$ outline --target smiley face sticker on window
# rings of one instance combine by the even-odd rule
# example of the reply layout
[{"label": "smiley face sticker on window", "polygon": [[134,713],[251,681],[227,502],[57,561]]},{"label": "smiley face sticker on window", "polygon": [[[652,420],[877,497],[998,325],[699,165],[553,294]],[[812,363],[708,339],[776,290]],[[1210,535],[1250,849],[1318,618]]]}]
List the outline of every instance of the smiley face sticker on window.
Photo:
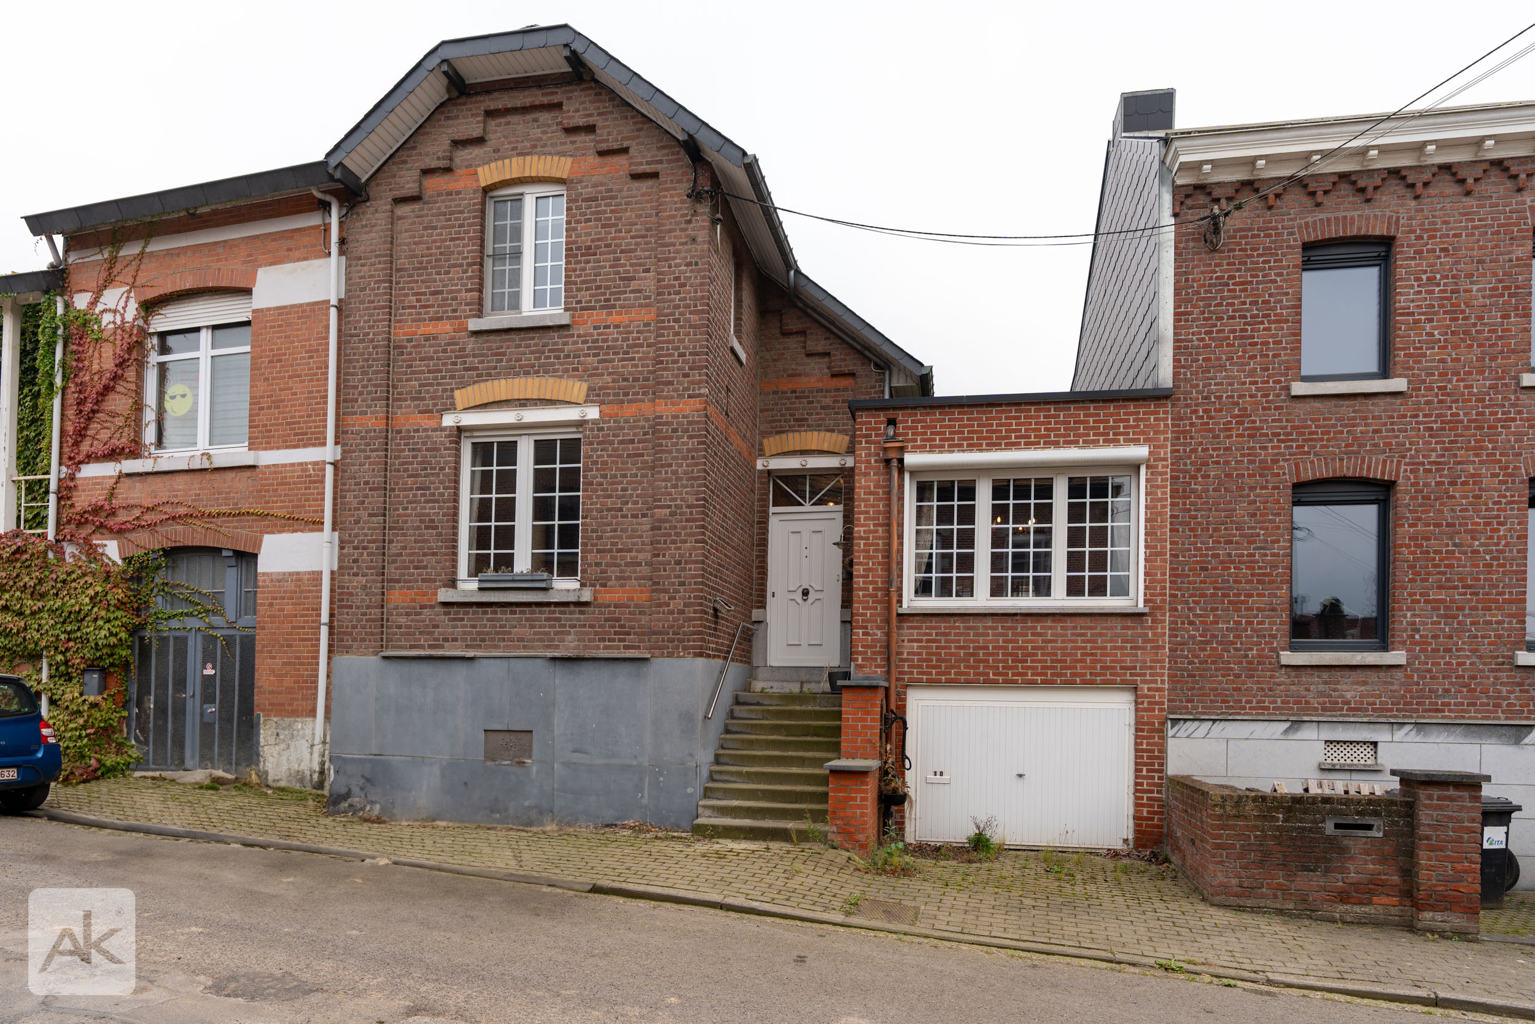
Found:
[{"label": "smiley face sticker on window", "polygon": [[173,417],[182,417],[192,410],[194,402],[194,396],[189,386],[185,384],[174,384],[165,390],[164,405],[165,413]]}]

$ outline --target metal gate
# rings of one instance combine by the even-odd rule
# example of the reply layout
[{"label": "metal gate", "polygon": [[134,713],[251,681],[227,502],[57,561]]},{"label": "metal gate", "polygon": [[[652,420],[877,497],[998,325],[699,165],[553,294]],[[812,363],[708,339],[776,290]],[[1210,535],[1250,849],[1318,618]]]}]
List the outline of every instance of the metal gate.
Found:
[{"label": "metal gate", "polygon": [[961,842],[973,829],[972,819],[995,818],[1003,841],[1009,845],[1111,848],[1129,845],[1134,691],[1119,688],[1031,686],[914,686],[908,690],[908,716],[912,725],[911,838],[922,841]]},{"label": "metal gate", "polygon": [[[256,578],[255,556],[215,549],[179,549],[167,554],[166,575],[178,589],[161,600],[166,610],[198,610],[198,617],[171,621],[169,629],[140,633],[135,639],[134,697],[130,711],[130,733],[140,753],[140,769],[214,768],[233,773],[259,762],[259,723],[254,710]],[[197,604],[209,609],[205,621]]]}]

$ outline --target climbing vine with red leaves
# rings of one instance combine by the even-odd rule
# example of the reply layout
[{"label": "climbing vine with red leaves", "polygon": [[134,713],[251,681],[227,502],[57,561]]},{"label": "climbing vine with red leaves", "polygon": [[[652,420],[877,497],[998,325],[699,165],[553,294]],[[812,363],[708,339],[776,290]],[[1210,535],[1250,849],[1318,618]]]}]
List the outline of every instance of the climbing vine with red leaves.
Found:
[{"label": "climbing vine with red leaves", "polygon": [[[50,718],[62,745],[68,781],[123,773],[140,758],[124,729],[135,634],[155,628],[165,617],[162,598],[170,591],[182,599],[176,619],[222,617],[217,601],[167,581],[159,553],[139,554],[119,562],[104,556],[96,541],[193,525],[219,530],[221,521],[251,517],[311,522],[309,518],[248,508],[203,508],[185,499],[129,500],[120,496],[124,477],[120,470],[103,491],[81,498],[77,478],[81,466],[149,457],[144,428],[147,405],[141,384],[150,338],[145,311],[133,304],[134,289],[154,230],[151,222],[128,255],[126,237],[142,224],[119,227],[105,246],[92,290],[76,305],[67,286],[60,304],[52,294],[23,317],[23,372],[18,424],[18,475],[46,473],[49,460],[55,338],[65,339],[62,381],[65,415],[60,438],[57,529],[54,542],[39,537],[38,508],[23,516],[22,528],[0,536],[0,670],[17,673],[50,699]],[[86,697],[81,689],[84,668],[106,668],[111,689],[102,697]],[[49,678],[41,673],[46,654]]]}]

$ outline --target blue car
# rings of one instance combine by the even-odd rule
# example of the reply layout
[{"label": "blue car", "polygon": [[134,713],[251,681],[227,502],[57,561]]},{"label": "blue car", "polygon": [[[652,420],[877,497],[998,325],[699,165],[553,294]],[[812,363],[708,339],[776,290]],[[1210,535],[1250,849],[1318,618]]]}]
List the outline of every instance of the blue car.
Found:
[{"label": "blue car", "polygon": [[44,719],[33,693],[21,678],[0,674],[0,810],[13,813],[38,808],[47,799],[52,781],[58,780],[62,767],[61,751],[53,730]]}]

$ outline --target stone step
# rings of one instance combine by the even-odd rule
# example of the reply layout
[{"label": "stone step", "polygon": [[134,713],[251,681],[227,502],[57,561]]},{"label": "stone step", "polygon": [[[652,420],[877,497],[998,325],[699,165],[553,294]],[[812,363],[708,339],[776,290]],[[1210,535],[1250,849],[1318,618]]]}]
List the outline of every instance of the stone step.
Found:
[{"label": "stone step", "polygon": [[695,835],[724,839],[804,843],[809,839],[809,831],[803,819],[797,822],[700,817],[694,821],[692,830]]},{"label": "stone step", "polygon": [[722,747],[716,751],[714,766],[774,769],[798,769],[817,770],[825,778],[824,764],[838,756],[836,752],[830,753],[819,751],[787,751],[744,748],[732,749]]},{"label": "stone step", "polygon": [[763,706],[767,705],[833,708],[841,708],[841,695],[828,693],[775,693],[738,691],[735,695],[735,705]]},{"label": "stone step", "polygon": [[811,822],[826,822],[828,805],[795,804],[755,800],[719,800],[706,798],[699,801],[698,807],[701,818],[743,819],[763,821],[802,822],[808,817]]},{"label": "stone step", "polygon": [[827,761],[833,759],[840,753],[840,738],[835,736],[825,738],[725,733],[720,737],[719,750],[758,750],[810,754],[824,753]]},{"label": "stone step", "polygon": [[725,722],[724,731],[725,735],[749,735],[835,739],[841,736],[840,722],[825,723],[746,719],[732,719]]},{"label": "stone step", "polygon": [[828,787],[725,782],[721,781],[710,781],[704,785],[703,799],[710,801],[743,801],[799,805],[814,805],[824,808],[828,805]]},{"label": "stone step", "polygon": [[823,761],[811,767],[766,767],[722,764],[717,761],[710,768],[710,782],[716,782],[776,786],[817,787],[823,794],[829,790],[829,775],[822,767]]},{"label": "stone step", "polygon": [[801,722],[840,725],[841,710],[836,707],[785,705],[735,705],[730,708],[729,718],[733,720],[766,720],[784,722]]}]

